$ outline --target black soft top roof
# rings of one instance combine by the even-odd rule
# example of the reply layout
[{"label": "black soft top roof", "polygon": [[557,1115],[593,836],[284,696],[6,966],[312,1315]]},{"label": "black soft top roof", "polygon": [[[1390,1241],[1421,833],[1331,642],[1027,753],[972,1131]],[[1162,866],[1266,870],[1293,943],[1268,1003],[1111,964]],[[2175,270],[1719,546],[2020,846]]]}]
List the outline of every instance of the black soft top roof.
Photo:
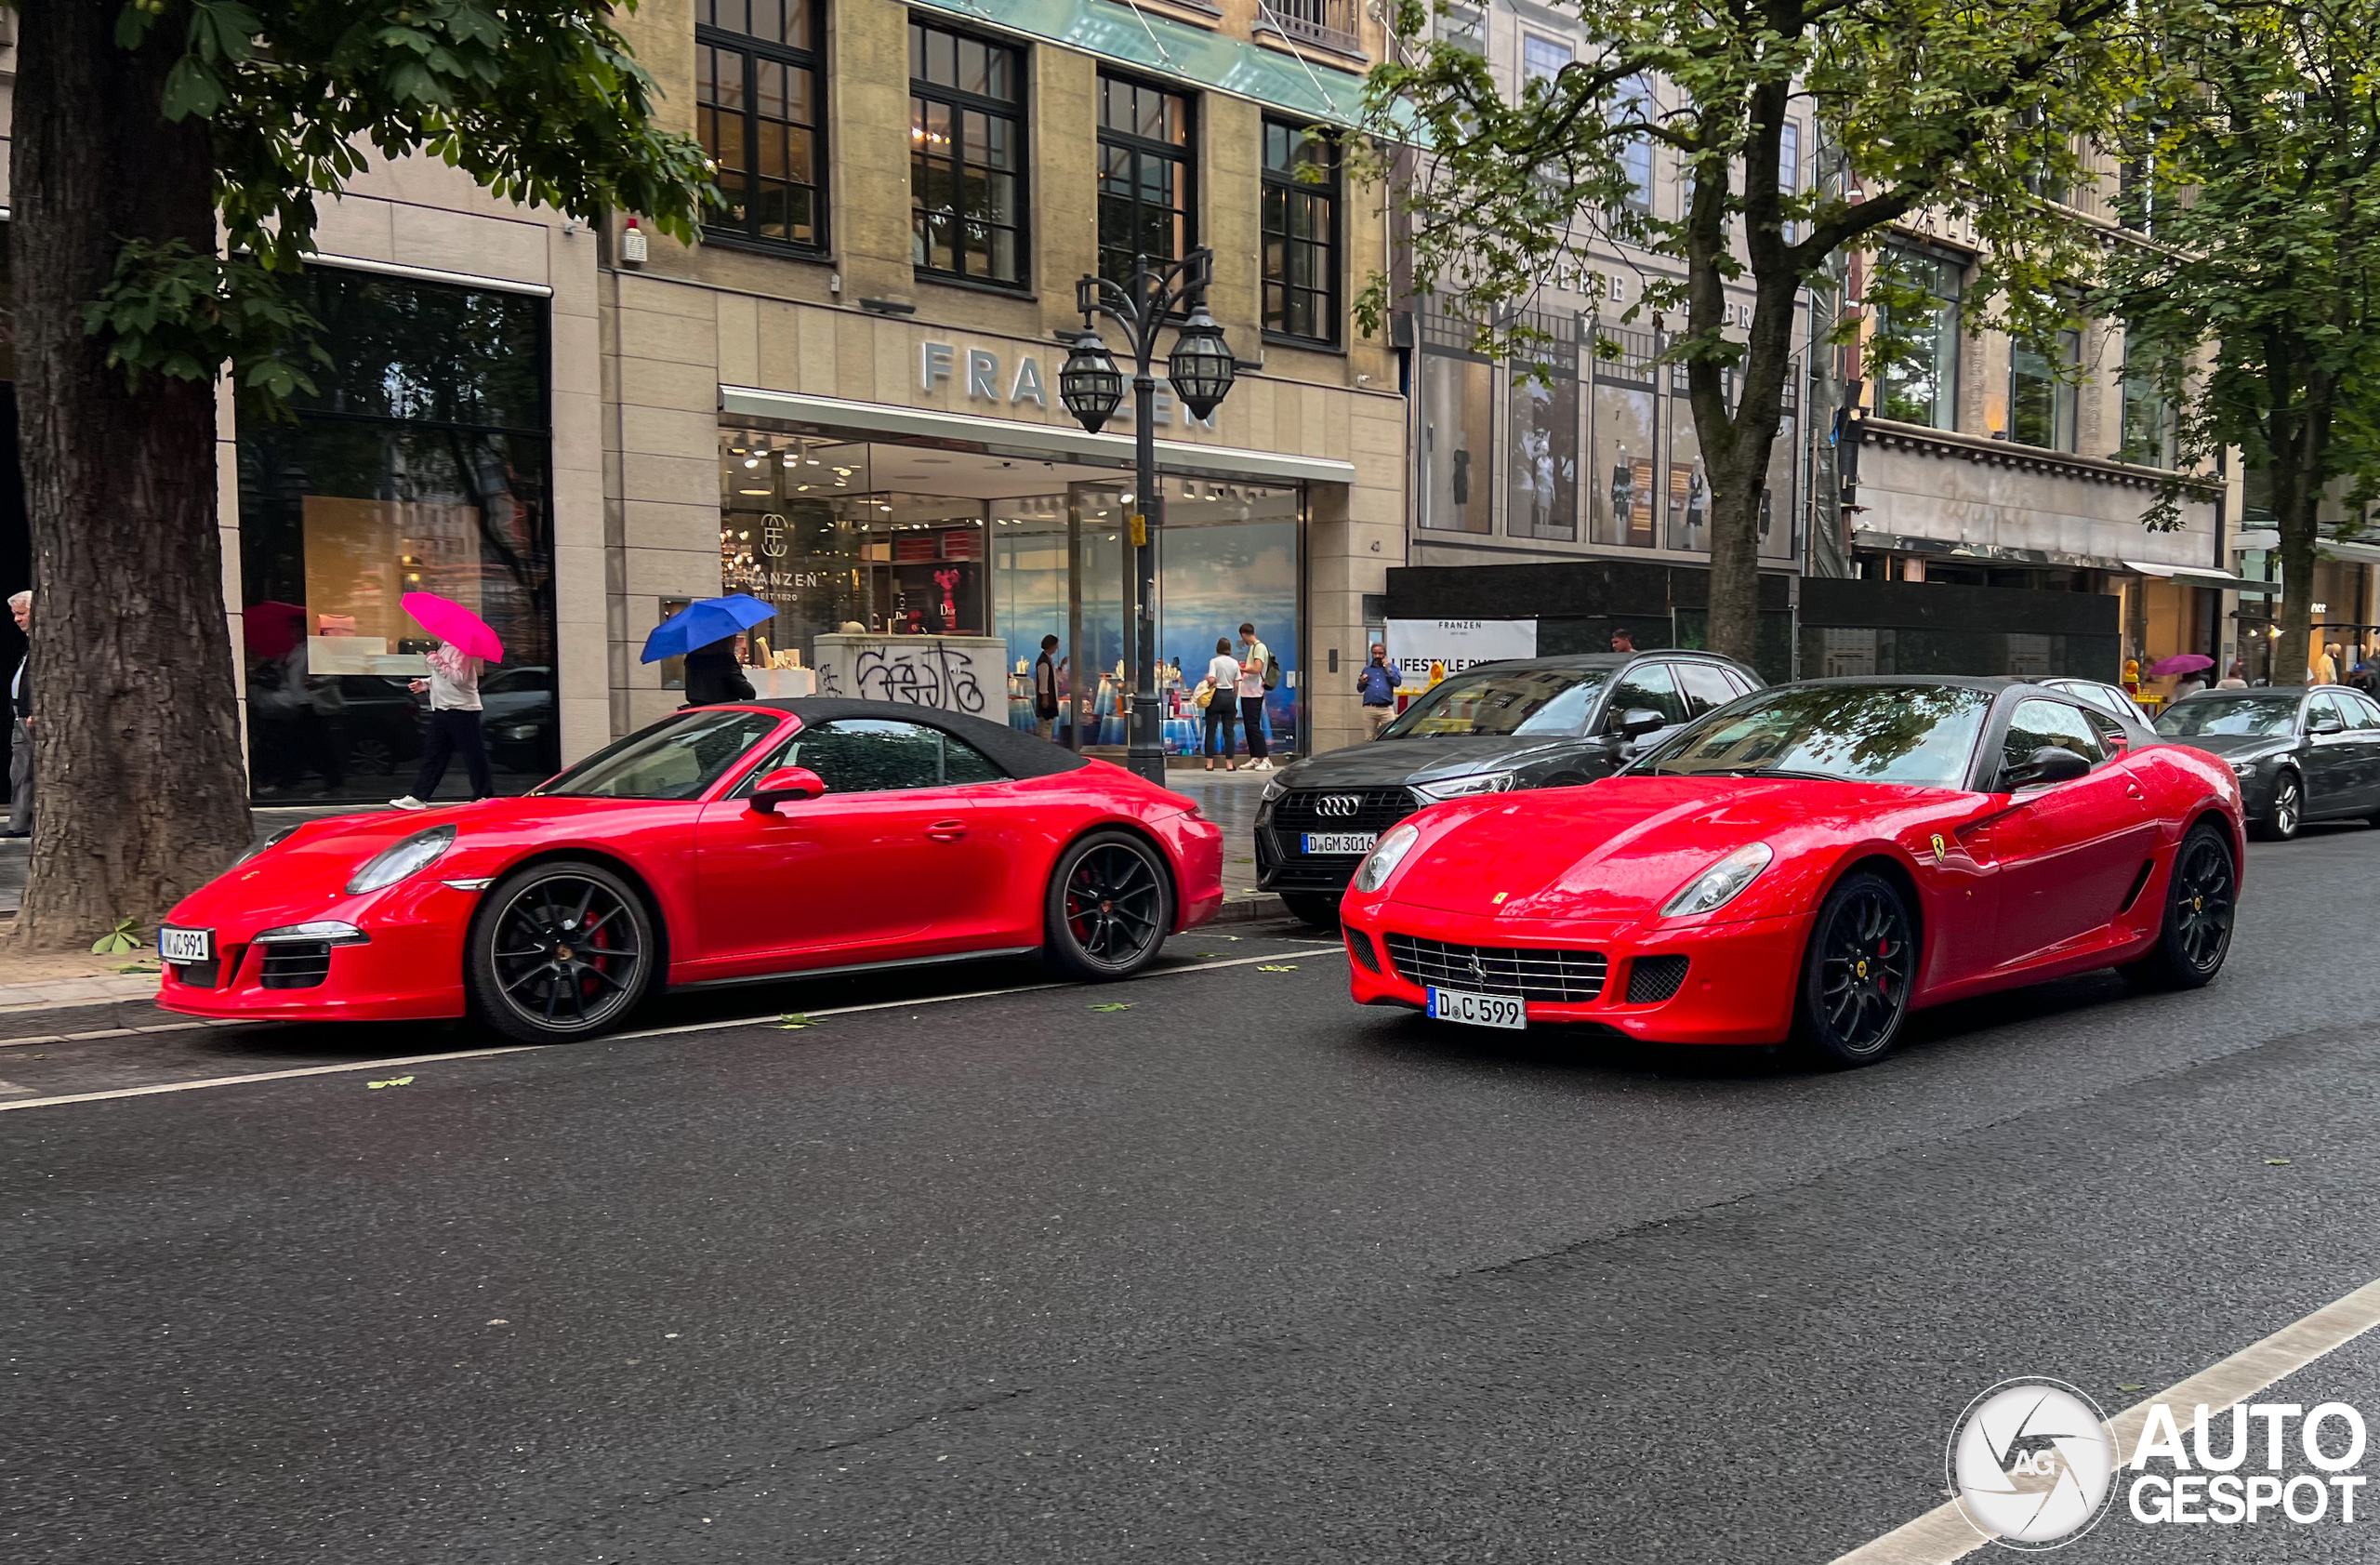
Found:
[{"label": "black soft top roof", "polygon": [[975,747],[1014,777],[1033,777],[1064,773],[1086,765],[1089,759],[1032,735],[985,719],[913,704],[827,697],[801,697],[738,703],[789,712],[799,716],[805,726],[844,719],[867,719],[904,722],[937,728]]}]

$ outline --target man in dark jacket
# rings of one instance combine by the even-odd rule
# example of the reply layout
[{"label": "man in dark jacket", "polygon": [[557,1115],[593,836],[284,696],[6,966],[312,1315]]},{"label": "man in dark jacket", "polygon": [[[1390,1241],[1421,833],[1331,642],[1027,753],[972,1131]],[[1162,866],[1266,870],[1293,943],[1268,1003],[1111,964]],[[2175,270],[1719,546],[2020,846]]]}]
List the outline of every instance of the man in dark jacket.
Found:
[{"label": "man in dark jacket", "polygon": [[1060,713],[1059,682],[1054,655],[1060,643],[1057,635],[1050,634],[1042,637],[1039,656],[1034,669],[1034,708],[1038,736],[1045,740],[1053,740],[1056,719]]},{"label": "man in dark jacket", "polygon": [[[9,773],[11,796],[8,827],[0,836],[21,839],[31,835],[33,805],[30,657],[29,652],[12,674],[8,691],[11,736]],[[30,636],[32,591],[24,590],[8,598],[8,605],[17,627]]]},{"label": "man in dark jacket", "polygon": [[685,690],[687,706],[701,706],[755,699],[755,690],[745,675],[737,651],[738,636],[730,636],[689,653],[685,658]]}]

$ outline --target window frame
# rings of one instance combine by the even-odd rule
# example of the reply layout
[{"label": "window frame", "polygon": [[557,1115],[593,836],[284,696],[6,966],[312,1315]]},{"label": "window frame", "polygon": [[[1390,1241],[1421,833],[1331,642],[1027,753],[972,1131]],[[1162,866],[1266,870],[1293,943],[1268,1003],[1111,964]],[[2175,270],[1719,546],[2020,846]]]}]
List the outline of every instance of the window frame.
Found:
[{"label": "window frame", "polygon": [[[1328,182],[1314,182],[1297,179],[1291,171],[1276,172],[1271,166],[1267,149],[1260,148],[1259,223],[1259,315],[1262,338],[1293,346],[1336,349],[1342,345],[1343,238],[1343,150],[1336,137],[1325,133],[1321,139],[1329,151]],[[1284,278],[1278,285],[1288,294],[1290,290],[1319,295],[1326,317],[1324,333],[1314,337],[1270,325],[1267,293],[1276,284],[1267,270],[1269,248],[1276,237],[1285,246],[1301,244],[1319,246],[1326,281],[1320,289],[1298,288]],[[1320,197],[1326,206],[1328,234],[1319,242],[1295,240],[1285,231],[1276,236],[1266,222],[1270,193],[1276,190]],[[1293,149],[1316,130],[1276,115],[1264,115],[1260,122],[1260,135],[1268,139],[1276,128],[1291,136]]]},{"label": "window frame", "polygon": [[[758,144],[759,97],[757,89],[758,63],[763,60],[810,73],[812,123],[805,126],[812,139],[812,242],[773,238],[757,232],[758,223],[748,216],[744,227],[731,227],[706,217],[701,228],[703,239],[764,249],[772,253],[824,260],[831,255],[828,117],[825,111],[827,69],[825,0],[806,0],[810,42],[807,47],[775,43],[747,33],[738,33],[701,20],[698,0],[694,28],[695,46],[720,49],[740,58],[744,65],[744,136],[747,160]],[[699,60],[696,77],[697,140],[701,110]]]},{"label": "window frame", "polygon": [[[917,77],[913,67],[907,78],[907,97],[939,102],[954,113],[975,112],[1012,122],[1016,164],[1012,172],[1017,195],[1014,225],[1018,276],[1013,280],[974,275],[962,269],[967,255],[962,242],[954,248],[953,259],[961,263],[961,270],[949,271],[915,259],[916,221],[921,210],[915,172],[917,153],[911,159],[912,268],[914,275],[926,280],[1028,294],[1033,285],[1030,173],[1030,56],[1027,46],[984,35],[912,11],[907,26],[945,33],[1009,54],[1016,95],[1012,100],[997,99]],[[963,137],[955,139],[951,163],[955,182],[964,182]],[[953,219],[963,228],[968,219],[955,208]]]},{"label": "window frame", "polygon": [[[1959,388],[1964,364],[1964,297],[1966,263],[1929,247],[1893,241],[1885,246],[1898,257],[1902,264],[1920,263],[1933,267],[1937,307],[1932,313],[1933,346],[1927,373],[1935,386],[1930,418],[1922,426],[1954,432],[1959,429]],[[1883,411],[1886,397],[1901,395],[1889,374],[1877,374],[1877,408],[1884,417],[1898,418],[1897,414]]]},{"label": "window frame", "polygon": [[[2034,449],[2075,453],[2079,440],[2080,386],[2075,377],[2059,372],[2079,369],[2082,362],[2082,333],[2067,327],[2056,334],[2056,355],[2053,358],[2013,339],[2010,345],[2006,435],[2010,443]],[[2051,388],[2051,440],[2045,444],[2024,439],[2017,434],[2019,358],[2042,359],[2048,366],[2047,379]]]},{"label": "window frame", "polygon": [[[1197,94],[1125,71],[1101,68],[1096,74],[1099,97],[1094,114],[1093,219],[1094,272],[1104,277],[1108,246],[1100,235],[1100,212],[1107,198],[1102,188],[1106,149],[1117,146],[1137,157],[1161,157],[1177,165],[1177,202],[1183,223],[1181,256],[1158,259],[1161,264],[1179,259],[1199,246],[1198,204],[1200,190],[1198,165],[1200,117]],[[1183,138],[1180,147],[1110,127],[1104,113],[1109,83],[1130,86],[1136,91],[1157,91],[1180,100],[1183,118]],[[1136,215],[1143,207],[1136,163],[1131,201]]]}]

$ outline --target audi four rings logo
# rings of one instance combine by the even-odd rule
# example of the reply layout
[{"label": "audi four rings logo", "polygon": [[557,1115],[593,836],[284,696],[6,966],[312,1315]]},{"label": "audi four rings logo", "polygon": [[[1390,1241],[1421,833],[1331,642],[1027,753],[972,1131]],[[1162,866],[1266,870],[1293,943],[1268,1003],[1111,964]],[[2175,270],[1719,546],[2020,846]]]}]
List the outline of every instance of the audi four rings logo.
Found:
[{"label": "audi four rings logo", "polygon": [[1361,796],[1351,794],[1326,794],[1316,797],[1313,805],[1314,814],[1319,816],[1344,817],[1355,815],[1361,806]]}]

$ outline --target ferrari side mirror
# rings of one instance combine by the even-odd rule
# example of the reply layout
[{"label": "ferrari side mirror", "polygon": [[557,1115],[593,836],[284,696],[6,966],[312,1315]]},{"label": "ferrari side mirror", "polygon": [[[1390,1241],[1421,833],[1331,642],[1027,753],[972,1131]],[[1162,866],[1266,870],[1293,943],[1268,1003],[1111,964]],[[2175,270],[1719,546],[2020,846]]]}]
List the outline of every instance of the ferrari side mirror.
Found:
[{"label": "ferrari side mirror", "polygon": [[2036,749],[2027,761],[2003,771],[2003,785],[2010,791],[2071,780],[2087,775],[2093,765],[2088,759],[2076,751],[2054,746],[2045,746]]},{"label": "ferrari side mirror", "polygon": [[802,766],[777,768],[761,777],[749,797],[749,807],[757,813],[774,814],[778,803],[786,802],[804,802],[822,796],[827,789],[826,783],[813,771]]},{"label": "ferrari side mirror", "polygon": [[1611,724],[1612,731],[1632,739],[1658,730],[1669,724],[1669,719],[1658,710],[1637,708],[1630,709],[1618,714]]}]

